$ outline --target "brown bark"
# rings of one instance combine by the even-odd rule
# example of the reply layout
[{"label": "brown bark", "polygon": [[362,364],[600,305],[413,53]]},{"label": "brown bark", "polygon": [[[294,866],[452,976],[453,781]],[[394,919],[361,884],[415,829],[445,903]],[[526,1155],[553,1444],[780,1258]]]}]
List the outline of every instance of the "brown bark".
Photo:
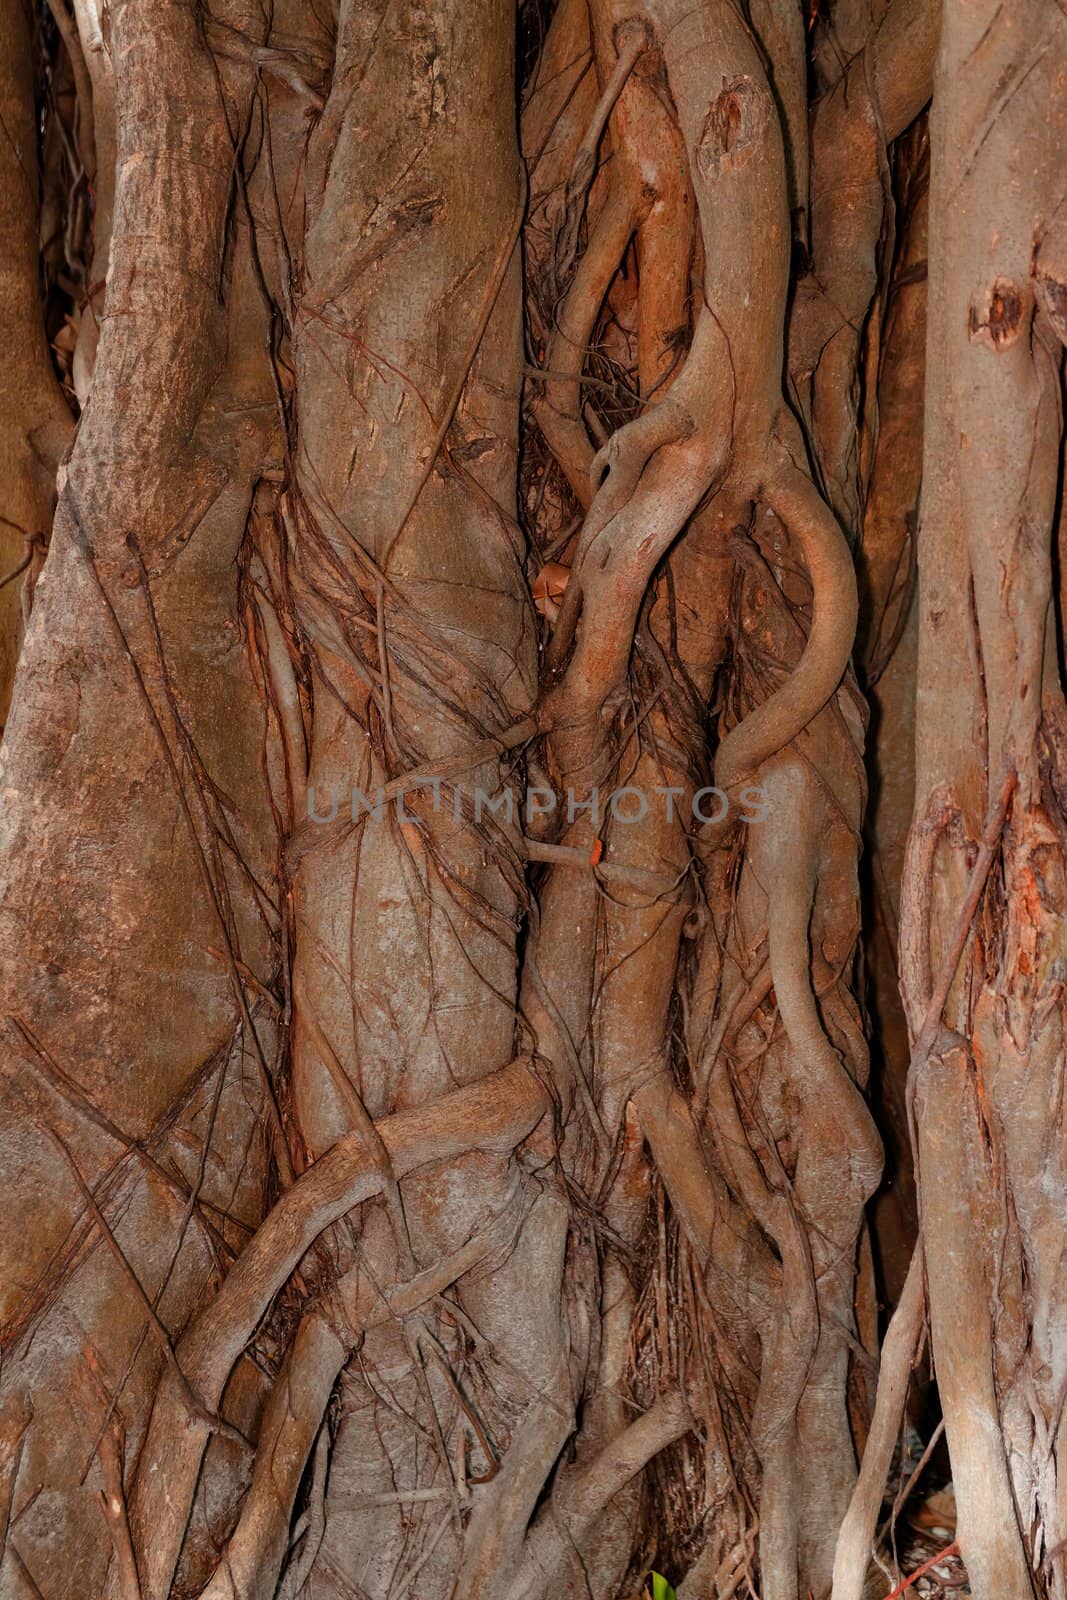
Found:
[{"label": "brown bark", "polygon": [[[920,541],[920,635],[915,812],[902,931],[908,946],[903,988],[913,1031],[933,1012],[911,1068],[933,1353],[956,1484],[961,1549],[977,1593],[1062,1591],[1062,1492],[1053,1462],[1060,1416],[1054,1372],[1060,1343],[1053,1283],[1059,1272],[1062,1175],[1048,1139],[1047,1111],[1063,1035],[1061,981],[1055,953],[1062,934],[1061,688],[1055,662],[1051,555],[1062,430],[1058,334],[1032,284],[1035,244],[1054,214],[1064,135],[1062,116],[1067,20],[1054,6],[1000,14],[995,6],[965,7],[948,0],[932,117],[933,169],[924,509]],[[932,981],[963,932],[967,937],[947,995],[932,990]],[[989,877],[981,895],[974,879],[984,865]]]},{"label": "brown bark", "polygon": [[877,363],[877,413],[867,430],[875,439],[857,559],[860,592],[860,617],[857,640],[859,667],[871,706],[872,790],[865,831],[864,881],[865,941],[874,1064],[873,1094],[887,1149],[886,1179],[871,1208],[882,1285],[890,1304],[903,1288],[918,1224],[905,1096],[909,1044],[898,979],[898,934],[905,845],[914,802],[914,737],[918,631],[916,597],[917,530],[922,471],[927,284],[929,149],[924,118],[896,149],[897,249],[885,310],[869,358]]},{"label": "brown bark", "polygon": [[27,573],[36,576],[51,527],[57,469],[73,426],[49,360],[41,303],[38,228],[40,189],[37,155],[34,37],[31,6],[10,0],[0,12],[0,272],[0,318],[5,356],[0,378],[0,588],[0,726],[7,720],[15,664],[23,630],[23,591]]},{"label": "brown bark", "polygon": [[[169,1329],[179,1326],[258,1220],[264,1189],[261,1076],[273,1066],[272,1014],[253,985],[269,981],[278,914],[267,891],[277,845],[261,774],[265,722],[249,669],[236,562],[254,477],[270,437],[274,409],[262,360],[263,320],[249,281],[247,234],[224,262],[233,143],[217,75],[184,6],[112,9],[122,60],[121,177],[99,394],[83,419],[66,475],[45,573],[39,581],[6,741],[3,863],[4,1167],[8,1211],[2,1275],[8,1392],[24,1396],[29,1417],[10,1512],[4,1591],[18,1592],[23,1569],[44,1592],[61,1592],[76,1564],[89,1592],[99,1592],[111,1543],[96,1501],[96,1441],[110,1413],[124,1421],[127,1468],[135,1457],[164,1357],[131,1280],[139,1281]],[[246,1381],[242,1419],[250,1425],[256,1387]]]},{"label": "brown bark", "polygon": [[[0,1160],[8,1222],[0,1247],[0,1600],[81,1593],[89,1600],[636,1600],[655,1567],[686,1600],[860,1595],[926,1311],[973,1592],[1062,1596],[1057,1071],[1061,1056],[1062,703],[1051,547],[1061,494],[1065,14],[1045,3],[757,0],[530,0],[458,2],[56,0],[50,21],[0,0],[0,108],[14,177],[0,201],[0,316],[30,333],[0,383],[11,518],[48,536],[6,731],[0,849]],[[892,1184],[906,1197],[912,1131],[923,1237],[906,1200],[885,1199],[879,1119],[888,1123]],[[47,349],[54,342],[81,410],[74,436]],[[900,1289],[875,1404],[880,1308]],[[932,89],[929,198],[923,109]]]},{"label": "brown bark", "polygon": [[865,394],[860,359],[865,327],[878,288],[886,228],[892,217],[888,144],[904,133],[929,100],[940,19],[938,0],[897,0],[890,6],[878,6],[867,37],[848,46],[848,30],[835,39],[835,52],[848,47],[852,58],[840,63],[832,82],[814,108],[812,124],[811,273],[800,283],[791,325],[790,368],[832,506],[850,531],[860,526],[865,496],[865,476],[859,448],[859,420],[874,396]]}]

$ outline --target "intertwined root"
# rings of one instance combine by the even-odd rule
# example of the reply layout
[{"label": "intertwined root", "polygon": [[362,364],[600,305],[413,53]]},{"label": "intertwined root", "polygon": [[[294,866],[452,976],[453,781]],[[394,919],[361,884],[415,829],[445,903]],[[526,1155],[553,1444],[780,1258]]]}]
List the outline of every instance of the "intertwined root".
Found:
[{"label": "intertwined root", "polygon": [[[856,906],[855,858],[862,805],[861,711],[854,687],[837,692],[851,653],[857,611],[853,565],[841,531],[807,474],[802,442],[778,390],[790,237],[781,127],[758,54],[728,6],[646,8],[647,46],[620,87],[621,52],[610,7],[593,8],[592,49],[615,99],[603,148],[604,180],[589,184],[588,246],[568,281],[541,232],[530,236],[530,270],[544,282],[564,282],[532,407],[548,447],[585,513],[547,656],[552,678],[541,708],[551,768],[561,789],[624,780],[645,789],[674,786],[680,814],[607,827],[606,859],[656,867],[676,889],[652,898],[615,893],[603,906],[593,972],[590,1065],[593,1102],[607,1142],[587,1177],[630,1250],[641,1240],[647,1161],[664,1187],[703,1282],[692,1338],[712,1345],[716,1375],[681,1357],[708,1462],[726,1466],[742,1532],[746,1517],[743,1485],[760,1479],[760,1557],[765,1595],[828,1587],[834,1536],[855,1475],[848,1402],[857,1252],[865,1203],[879,1179],[882,1150],[861,1093],[866,1058],[850,981],[859,914],[827,922],[827,906]],[[644,402],[640,413],[593,447],[581,396],[590,347],[612,335],[621,262],[635,262],[628,352]],[[715,783],[735,802],[744,783],[762,786],[768,820],[740,840],[730,818],[691,836],[689,801],[708,762],[703,721],[728,648],[733,656],[728,703],[734,707],[714,760]],[[605,1345],[601,1353],[598,1426],[610,1428],[624,1321],[635,1314],[643,1284],[609,1246],[604,1267]],[[725,1581],[746,1548],[710,1520],[699,1570]],[[721,1374],[754,1362],[760,1380],[723,1429]],[[668,368],[662,358],[680,314],[691,329],[684,357]],[[682,1055],[672,1043],[669,1016],[677,993],[689,1016]],[[619,739],[628,677],[641,731]],[[574,184],[563,186],[561,237],[574,238]],[[676,294],[690,270],[698,287],[694,312]],[[600,1545],[598,1574],[606,1580],[621,1552]],[[783,564],[802,562],[806,590]],[[574,29],[570,8],[560,9],[558,29]],[[740,609],[728,599],[745,569]],[[811,617],[803,632],[794,619],[798,603]],[[761,642],[746,666],[745,639]]]}]

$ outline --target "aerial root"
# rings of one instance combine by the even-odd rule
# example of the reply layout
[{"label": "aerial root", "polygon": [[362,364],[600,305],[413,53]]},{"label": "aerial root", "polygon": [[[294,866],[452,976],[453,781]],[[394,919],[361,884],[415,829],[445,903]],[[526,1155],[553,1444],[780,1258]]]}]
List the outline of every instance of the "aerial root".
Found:
[{"label": "aerial root", "polygon": [[[378,1158],[358,1131],[343,1137],[294,1182],[264,1220],[214,1297],[186,1331],[175,1353],[183,1376],[215,1411],[230,1374],[271,1301],[319,1235],[357,1205],[381,1192],[385,1181]],[[533,1130],[548,1108],[544,1089],[530,1070],[528,1057],[520,1057],[505,1067],[426,1106],[387,1117],[376,1125],[398,1180],[428,1163],[452,1159],[473,1150],[511,1151]],[[192,1506],[202,1458],[211,1430],[200,1418],[189,1416],[182,1386],[169,1373],[162,1379],[139,1464],[131,1505],[131,1522],[138,1551],[146,1600],[167,1600]]]},{"label": "aerial root", "polygon": [[924,1272],[921,1242],[916,1245],[902,1293],[883,1341],[874,1413],[852,1499],[839,1532],[834,1562],[832,1600],[861,1600],[873,1546],[875,1531],[907,1398],[907,1390],[922,1331],[924,1307]]}]

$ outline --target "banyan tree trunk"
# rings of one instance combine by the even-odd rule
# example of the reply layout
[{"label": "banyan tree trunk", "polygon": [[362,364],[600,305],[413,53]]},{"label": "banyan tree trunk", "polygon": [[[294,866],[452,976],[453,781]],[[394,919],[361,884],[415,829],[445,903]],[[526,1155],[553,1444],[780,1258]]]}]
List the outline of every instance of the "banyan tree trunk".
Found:
[{"label": "banyan tree trunk", "polygon": [[1063,1421],[1065,1331],[1061,1304],[1064,1198],[1062,1143],[1064,842],[1062,623],[1056,596],[1063,449],[1062,346],[1066,334],[1062,202],[1067,17],[1055,6],[1003,8],[946,1],[931,115],[930,253],[922,512],[918,532],[918,674],[915,725],[915,805],[901,892],[901,986],[912,1041],[905,1096],[916,1160],[921,1238],[887,1342],[871,1447],[838,1550],[834,1600],[858,1595],[907,1370],[920,1340],[925,1289],[932,1361],[951,1459],[961,1548],[974,1594],[1020,1597],[1064,1593],[1065,1505],[1059,1466]]},{"label": "banyan tree trunk", "polygon": [[[0,326],[23,337],[0,377],[0,679],[21,650],[2,754],[0,837],[0,1600],[638,1600],[653,1566],[688,1600],[859,1596],[925,1309],[974,1593],[1062,1596],[1059,1077],[1062,1067],[1062,708],[1056,598],[1067,254],[1060,210],[1067,16],[1049,0],[855,0],[556,0],[427,0],[0,0]],[[900,1294],[877,1390],[880,1305]],[[895,1198],[868,1209],[882,1176],[886,1130]],[[895,1006],[898,915],[904,1014]]]},{"label": "banyan tree trunk", "polygon": [[1064,712],[1054,600],[1054,548],[1063,444],[1061,381],[1067,266],[1062,206],[1067,18],[1056,6],[965,5],[946,3],[932,117],[930,292],[923,510],[919,541],[919,673],[916,730],[916,804],[906,869],[902,926],[903,990],[915,1043],[910,1071],[933,1358],[953,1463],[961,1548],[977,1594],[1064,1593],[1067,1501],[1060,1469],[1067,1332],[1062,1303],[1065,1182],[1059,1085],[1064,1061]]}]

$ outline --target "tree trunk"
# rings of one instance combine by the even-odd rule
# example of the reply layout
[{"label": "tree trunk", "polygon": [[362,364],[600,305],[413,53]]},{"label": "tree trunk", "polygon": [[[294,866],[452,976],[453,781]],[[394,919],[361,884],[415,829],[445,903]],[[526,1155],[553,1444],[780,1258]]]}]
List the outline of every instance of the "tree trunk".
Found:
[{"label": "tree trunk", "polygon": [[[1062,1594],[1059,1098],[1064,714],[1054,584],[1067,264],[1059,205],[1067,18],[1049,0],[802,5],[799,0],[539,0],[459,2],[148,0],[0,0],[0,319],[24,335],[1,379],[0,698],[21,649],[0,762],[0,1155],[8,1212],[0,1265],[0,1598],[119,1600],[638,1600],[654,1568],[687,1600],[859,1596],[926,1308],[973,1593]],[[875,1405],[879,1335],[898,1294]]]},{"label": "tree trunk", "polygon": [[1057,213],[1065,131],[1062,89],[1067,62],[1067,18],[1055,7],[966,6],[947,0],[932,116],[931,264],[923,518],[919,544],[920,616],[915,815],[905,879],[903,991],[914,1038],[908,1093],[914,1106],[933,1357],[953,1463],[961,1546],[976,1593],[1064,1593],[1064,1498],[1058,1476],[1064,1336],[1058,1299],[1065,1189],[1057,1133],[1063,1042],[1063,702],[1057,655],[1052,550],[1062,449],[1061,381],[1065,266]]}]

